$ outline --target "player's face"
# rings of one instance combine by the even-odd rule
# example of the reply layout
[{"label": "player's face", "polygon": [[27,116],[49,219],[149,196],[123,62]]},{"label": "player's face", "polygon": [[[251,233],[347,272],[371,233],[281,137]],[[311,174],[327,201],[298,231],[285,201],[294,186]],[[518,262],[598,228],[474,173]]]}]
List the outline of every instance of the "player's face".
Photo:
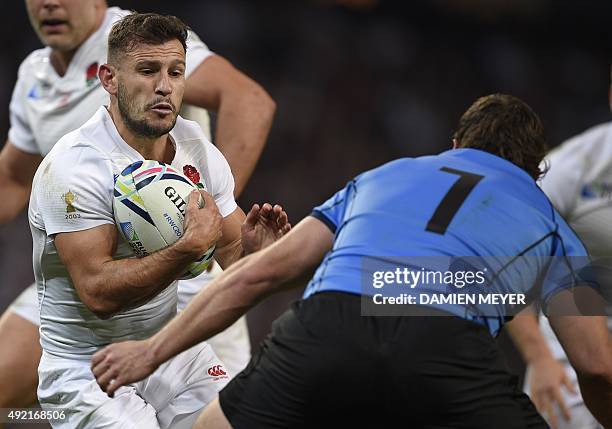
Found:
[{"label": "player's face", "polygon": [[185,84],[185,52],[181,43],[177,40],[173,40],[160,45],[140,45],[123,56],[122,62],[117,73],[117,102],[123,120],[130,130],[136,135],[149,138],[155,138],[167,133],[173,128],[182,102]]},{"label": "player's face", "polygon": [[43,44],[57,50],[64,51],[70,51],[78,48],[96,29],[100,21],[100,15],[104,2],[100,0],[26,0],[26,5],[31,24]]}]

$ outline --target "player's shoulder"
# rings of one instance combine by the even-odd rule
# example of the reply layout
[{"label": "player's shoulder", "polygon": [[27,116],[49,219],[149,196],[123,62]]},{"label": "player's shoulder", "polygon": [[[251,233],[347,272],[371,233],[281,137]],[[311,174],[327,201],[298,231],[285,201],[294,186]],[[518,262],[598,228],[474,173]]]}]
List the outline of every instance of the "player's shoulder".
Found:
[{"label": "player's shoulder", "polygon": [[97,111],[84,125],[62,136],[51,150],[47,156],[53,159],[65,159],[67,163],[73,161],[78,163],[83,160],[83,156],[89,158],[93,157],[102,160],[109,160],[110,158],[108,151],[104,150],[104,145],[100,143],[107,140],[106,136],[101,135],[104,127],[100,111]]},{"label": "player's shoulder", "polygon": [[110,32],[110,30],[115,23],[126,16],[132,13],[132,11],[122,9],[118,7],[115,6],[107,8],[105,20],[107,24],[107,31]]},{"label": "player's shoulder", "polygon": [[[71,167],[77,167],[81,164],[84,153],[89,157],[94,157],[104,161],[109,158],[93,141],[89,134],[80,129],[76,129],[62,137],[51,150],[47,156],[55,162],[62,160],[66,163],[74,163]],[[61,168],[63,166],[57,165]]]},{"label": "player's shoulder", "polygon": [[109,181],[112,183],[112,171],[109,158],[76,129],[62,137],[45,157],[38,168],[33,180],[32,194],[34,199],[41,195],[53,186],[58,184],[80,186],[87,184]]},{"label": "player's shoulder", "polygon": [[395,172],[407,171],[406,169],[414,168],[417,164],[417,160],[421,158],[414,158],[405,157],[401,158],[398,158],[387,162],[372,169],[368,170],[361,174],[361,176],[373,176]]},{"label": "player's shoulder", "polygon": [[41,68],[49,66],[49,58],[51,50],[49,47],[42,47],[44,48],[37,49],[31,52],[21,63],[18,70],[18,77],[23,78],[35,75],[35,72],[39,72]]},{"label": "player's shoulder", "polygon": [[599,157],[602,151],[609,151],[609,146],[612,141],[612,122],[607,122],[592,127],[579,134],[573,136],[551,151],[548,158],[562,159],[566,157],[576,158],[579,157]]}]

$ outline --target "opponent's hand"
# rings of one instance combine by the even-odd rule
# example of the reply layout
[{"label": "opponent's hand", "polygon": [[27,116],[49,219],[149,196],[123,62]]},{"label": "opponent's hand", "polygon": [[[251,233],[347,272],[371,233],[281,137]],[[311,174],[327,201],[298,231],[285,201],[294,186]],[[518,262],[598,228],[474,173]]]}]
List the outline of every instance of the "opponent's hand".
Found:
[{"label": "opponent's hand", "polygon": [[247,254],[260,250],[268,246],[288,232],[291,228],[287,214],[280,205],[273,206],[267,202],[262,207],[255,203],[249,212],[241,228],[241,237],[243,250]]},{"label": "opponent's hand", "polygon": [[147,340],[142,341],[129,341],[112,344],[94,354],[92,360],[91,365],[92,371],[100,387],[108,396],[112,398],[116,390],[120,387],[130,383],[139,381],[148,376],[156,370],[159,364],[155,363],[150,353],[151,348]]},{"label": "opponent's hand", "polygon": [[181,250],[189,253],[193,253],[194,258],[199,258],[213,245],[218,241],[221,236],[221,230],[223,219],[212,196],[205,191],[201,190],[193,190],[190,195],[186,210],[183,236],[176,244]]},{"label": "opponent's hand", "polygon": [[552,429],[557,429],[558,425],[558,417],[555,411],[555,403],[557,404],[564,420],[568,422],[571,418],[570,411],[566,405],[561,390],[564,385],[570,392],[575,393],[575,390],[563,364],[554,359],[546,358],[533,362],[528,381],[531,389],[531,398],[536,407],[541,414],[547,417]]}]

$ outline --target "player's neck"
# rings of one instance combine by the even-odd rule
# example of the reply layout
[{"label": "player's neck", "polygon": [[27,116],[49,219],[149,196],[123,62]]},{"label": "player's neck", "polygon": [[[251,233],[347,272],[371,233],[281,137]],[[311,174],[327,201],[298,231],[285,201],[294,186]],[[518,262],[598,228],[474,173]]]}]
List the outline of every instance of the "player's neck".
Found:
[{"label": "player's neck", "polygon": [[144,137],[136,134],[126,125],[117,109],[116,110],[112,104],[108,110],[118,132],[122,139],[130,146],[142,155],[143,159],[155,160],[167,163],[171,163],[175,154],[175,149],[168,133],[159,137],[153,138]]},{"label": "player's neck", "polygon": [[50,59],[51,64],[59,76],[63,77],[66,73],[71,61],[75,54],[78,48],[70,51],[64,51],[54,50],[51,52]]}]

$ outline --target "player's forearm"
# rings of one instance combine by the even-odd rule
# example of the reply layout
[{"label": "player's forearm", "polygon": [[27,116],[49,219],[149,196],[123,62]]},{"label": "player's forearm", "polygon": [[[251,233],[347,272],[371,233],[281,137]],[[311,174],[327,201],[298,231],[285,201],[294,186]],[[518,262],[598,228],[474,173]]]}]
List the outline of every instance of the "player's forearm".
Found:
[{"label": "player's forearm", "polygon": [[86,297],[83,301],[92,311],[102,317],[108,317],[117,312],[140,305],[153,297],[167,287],[183,273],[187,267],[196,257],[191,253],[183,250],[184,249],[177,243],[143,258],[135,259],[110,260],[102,264],[100,270],[90,279],[90,284],[82,288],[85,292]]},{"label": "player's forearm", "polygon": [[275,103],[262,87],[249,79],[249,83],[223,94],[217,114],[217,129],[215,142],[229,163],[235,180],[235,196],[240,195],[251,175],[260,156],[267,139],[271,126],[276,107]]},{"label": "player's forearm", "polygon": [[206,288],[193,298],[185,310],[181,311],[176,317],[157,334],[149,340],[151,344],[150,349],[153,362],[158,365],[179,353],[205,340],[227,328],[257,303],[263,294],[262,289],[256,287],[253,276],[249,276],[248,269],[255,269],[250,258],[244,258],[234,264]]},{"label": "player's forearm", "polygon": [[541,359],[553,359],[552,354],[541,332],[536,316],[531,309],[528,308],[515,317],[511,322],[507,324],[507,328],[510,335],[525,361],[529,364]]},{"label": "player's forearm", "polygon": [[0,152],[0,202],[0,224],[8,222],[16,217],[26,206],[28,202],[31,190],[32,179],[41,159],[39,155],[26,153],[15,147],[10,141],[6,141],[5,145]]},{"label": "player's forearm", "polygon": [[12,221],[26,206],[30,197],[31,186],[14,182],[0,174],[0,201],[3,201],[0,205],[0,225]]},{"label": "player's forearm", "polygon": [[232,265],[244,256],[244,252],[241,244],[241,240],[238,239],[222,247],[218,247],[215,252],[215,259],[219,264],[223,270],[226,270]]},{"label": "player's forearm", "polygon": [[169,358],[219,332],[229,326],[250,308],[265,297],[282,290],[286,290],[302,284],[294,281],[311,272],[321,260],[324,254],[331,249],[333,235],[328,228],[319,221],[309,217],[296,226],[290,233],[263,250],[246,256],[238,261],[220,275],[205,289],[201,291],[175,319],[149,340],[152,366],[156,367]]}]

